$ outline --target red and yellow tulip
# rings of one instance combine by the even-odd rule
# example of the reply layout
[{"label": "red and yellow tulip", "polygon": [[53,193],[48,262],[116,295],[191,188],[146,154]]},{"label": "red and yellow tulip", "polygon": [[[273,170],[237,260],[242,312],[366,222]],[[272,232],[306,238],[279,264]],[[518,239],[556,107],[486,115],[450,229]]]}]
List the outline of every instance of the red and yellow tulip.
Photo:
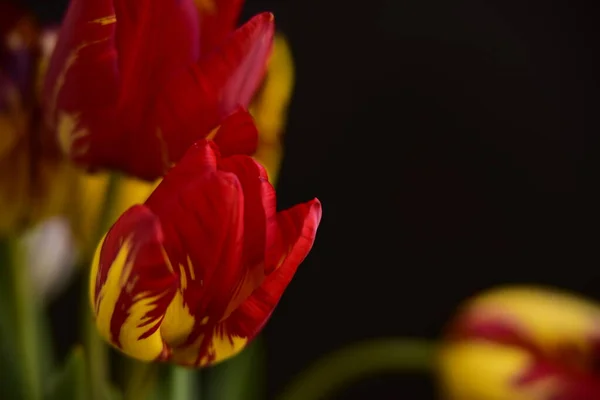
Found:
[{"label": "red and yellow tulip", "polygon": [[449,329],[447,341],[440,354],[439,369],[444,398],[451,400],[591,400],[600,399],[600,372],[597,365],[600,360],[600,306],[590,301],[561,291],[534,287],[507,287],[486,292],[469,301]]},{"label": "red and yellow tulip", "polygon": [[[239,108],[248,106],[265,73],[267,60],[271,51],[274,28],[273,16],[269,13],[257,15],[241,27],[229,33],[239,11],[238,0],[221,1],[212,19],[199,17],[193,0],[170,1],[94,0],[72,0],[62,25],[57,45],[48,68],[43,95],[43,106],[46,124],[55,135],[64,153],[79,165],[91,170],[106,168],[116,169],[147,180],[154,180],[162,176],[196,140],[209,136],[224,118]],[[239,143],[234,151],[221,145],[222,154],[238,153]],[[256,147],[243,148],[245,153],[252,154]]]},{"label": "red and yellow tulip", "polygon": [[[213,141],[201,140],[192,146],[180,162],[171,169],[145,203],[131,208],[120,217],[99,244],[92,267],[90,286],[90,298],[99,331],[106,340],[130,356],[144,361],[163,360],[186,366],[208,366],[237,354],[256,336],[265,324],[293,276],[312,246],[321,215],[320,203],[316,199],[281,212],[276,212],[276,195],[263,167],[251,157],[243,155],[222,157]],[[225,121],[216,134],[228,137],[237,131],[255,129],[244,122],[248,120],[239,116]]]}]

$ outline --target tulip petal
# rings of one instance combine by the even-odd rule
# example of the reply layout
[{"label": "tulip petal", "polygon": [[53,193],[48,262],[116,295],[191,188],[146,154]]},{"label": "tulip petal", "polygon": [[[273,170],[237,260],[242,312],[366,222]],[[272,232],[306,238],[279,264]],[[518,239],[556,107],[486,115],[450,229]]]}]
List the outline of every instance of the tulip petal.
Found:
[{"label": "tulip petal", "polygon": [[198,11],[200,23],[200,49],[203,55],[213,50],[222,43],[229,34],[235,29],[239,16],[243,2],[242,0],[195,0]]},{"label": "tulip petal", "polygon": [[271,50],[274,26],[272,14],[264,13],[255,17],[232,34],[221,47],[202,58],[199,62],[172,76],[159,90],[156,96],[153,114],[156,122],[149,129],[154,129],[158,126],[164,149],[165,158],[173,162],[178,161],[192,144],[201,138],[205,137],[227,117],[239,109],[247,107],[266,70],[266,63]]},{"label": "tulip petal", "polygon": [[240,105],[246,109],[260,84],[266,72],[268,60],[272,50],[274,31],[274,18],[272,13],[262,13],[255,16],[231,34],[221,47],[210,53],[199,62],[200,72],[207,81],[212,81],[219,88],[218,92],[221,98],[221,109],[231,110]]},{"label": "tulip petal", "polygon": [[220,152],[222,156],[241,154],[250,155],[254,154],[257,148],[258,142],[258,131],[251,115],[246,110],[240,109],[225,119],[216,132],[214,140],[219,147]]},{"label": "tulip petal", "polygon": [[600,384],[594,374],[584,370],[574,370],[552,361],[541,359],[523,349],[483,340],[477,341],[453,343],[442,350],[439,357],[440,377],[443,392],[451,399],[538,400],[587,400],[600,398]]},{"label": "tulip petal", "polygon": [[173,333],[169,333],[177,343],[184,341],[184,347],[196,341],[208,325],[214,327],[222,318],[244,275],[241,261],[243,248],[244,197],[240,183],[234,174],[216,170],[215,154],[210,143],[202,140],[191,148],[181,162],[168,173],[155,191],[145,203],[160,219],[165,236],[165,249],[173,266],[179,270],[185,285],[181,285],[183,302],[195,318],[194,330],[187,339]]},{"label": "tulip petal", "polygon": [[296,206],[277,214],[277,220],[279,227],[281,245],[284,251],[280,265],[273,271],[266,271],[268,274],[262,285],[253,292],[231,315],[226,321],[229,331],[234,335],[247,338],[251,340],[257,335],[267,321],[294,275],[299,265],[307,255],[313,245],[316,233],[322,214],[320,201],[314,200]]},{"label": "tulip petal", "polygon": [[231,301],[223,318],[227,318],[263,281],[265,276],[265,271],[274,268],[281,255],[275,245],[277,227],[275,190],[269,182],[265,168],[250,157],[241,155],[223,158],[219,164],[219,169],[235,174],[240,181],[244,194],[244,224],[245,230],[242,263],[245,267],[244,275],[234,297]]},{"label": "tulip petal", "polygon": [[118,106],[123,114],[129,114],[133,111],[140,113],[139,118],[129,118],[137,121],[143,118],[146,105],[140,99],[153,97],[157,85],[161,85],[166,76],[196,61],[199,55],[198,22],[193,0],[166,1],[162,0],[118,0],[114,2],[118,23],[116,27],[116,45],[119,56],[119,67],[121,88]]},{"label": "tulip petal", "polygon": [[163,317],[177,290],[178,278],[168,260],[162,245],[164,236],[158,218],[145,206],[138,205],[131,208],[122,215],[103,239],[97,249],[92,266],[90,282],[90,298],[100,334],[108,341],[128,355],[141,360],[148,361],[166,357],[167,350],[159,331]]},{"label": "tulip petal", "polygon": [[177,348],[173,350],[170,360],[180,365],[192,367],[204,367],[216,364],[239,353],[248,344],[248,339],[231,333],[227,328],[227,324],[222,322],[216,325],[205,326],[201,334],[199,334],[195,341],[184,347]]},{"label": "tulip petal", "polygon": [[[47,126],[58,129],[58,138],[64,152],[78,162],[88,163],[88,149],[94,145],[93,141],[101,139],[114,144],[120,132],[110,128],[108,122],[113,120],[112,107],[117,97],[118,78],[117,67],[117,57],[114,47],[115,15],[112,1],[108,0],[89,1],[85,0],[72,0],[70,4],[62,24],[58,40],[47,71],[43,93],[43,106]],[[94,126],[94,135],[89,134],[89,126]]]}]

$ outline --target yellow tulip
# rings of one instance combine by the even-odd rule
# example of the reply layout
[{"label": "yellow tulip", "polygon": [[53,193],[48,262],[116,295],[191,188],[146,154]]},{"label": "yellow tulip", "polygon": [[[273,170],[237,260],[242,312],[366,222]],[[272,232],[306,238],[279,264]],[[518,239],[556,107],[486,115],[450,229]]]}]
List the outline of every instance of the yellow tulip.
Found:
[{"label": "yellow tulip", "polygon": [[448,337],[439,357],[439,376],[445,398],[452,400],[589,400],[600,399],[600,375],[595,367],[600,358],[600,306],[583,298],[557,290],[535,287],[508,287],[489,291],[468,301],[448,331]]},{"label": "yellow tulip", "polygon": [[291,51],[287,40],[282,33],[275,33],[273,52],[270,59],[266,76],[261,89],[255,96],[249,110],[255,119],[259,134],[259,143],[255,158],[264,165],[267,170],[271,183],[275,184],[277,180],[283,153],[281,141],[287,118],[287,111],[290,103],[294,85],[294,66]]}]

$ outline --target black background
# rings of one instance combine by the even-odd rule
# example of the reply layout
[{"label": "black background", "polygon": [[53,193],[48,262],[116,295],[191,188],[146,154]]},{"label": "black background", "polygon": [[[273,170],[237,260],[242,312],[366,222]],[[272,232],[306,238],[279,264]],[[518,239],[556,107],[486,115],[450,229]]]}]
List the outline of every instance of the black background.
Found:
[{"label": "black background", "polygon": [[[374,0],[367,2],[293,0],[285,1],[249,1],[244,16],[268,9],[275,12],[278,27],[289,36],[296,64],[297,79],[285,143],[287,149],[278,190],[281,208],[318,196],[323,203],[323,218],[314,250],[300,269],[266,329],[270,397],[314,359],[342,345],[364,338],[395,335],[437,337],[459,302],[480,290],[502,283],[525,282],[551,284],[599,298],[595,186],[599,183],[592,170],[597,107],[590,105],[597,92],[597,69],[592,62],[591,16],[581,3],[563,2],[556,6],[539,1]],[[429,377],[381,377],[355,384],[337,399],[427,399],[435,397]],[[44,19],[60,19],[62,2],[29,1]],[[58,326],[65,315],[68,293],[53,306]],[[71,333],[64,328],[64,342]]]}]

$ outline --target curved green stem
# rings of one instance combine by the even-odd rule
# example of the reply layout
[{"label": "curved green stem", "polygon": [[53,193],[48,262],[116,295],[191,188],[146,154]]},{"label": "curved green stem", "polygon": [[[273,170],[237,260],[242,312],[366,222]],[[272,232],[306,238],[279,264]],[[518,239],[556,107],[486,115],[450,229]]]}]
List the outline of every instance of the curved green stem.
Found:
[{"label": "curved green stem", "polygon": [[179,366],[170,366],[170,384],[169,389],[170,393],[169,400],[199,400],[200,392],[198,370],[187,369]]},{"label": "curved green stem", "polygon": [[[92,313],[89,304],[89,291],[86,279],[83,289],[83,302],[84,328],[83,332],[84,338],[84,345],[87,357],[86,361],[89,379],[90,399],[95,400],[102,400],[105,395],[105,389],[107,385],[108,379],[109,360],[108,347],[104,342],[97,331]],[[113,173],[110,176],[107,188],[105,194],[105,198],[99,219],[97,229],[94,235],[94,242],[98,243],[109,228],[112,222],[110,219],[111,211],[119,180],[119,176]],[[89,278],[90,267],[88,264],[83,270],[86,278]]]},{"label": "curved green stem", "polygon": [[432,366],[436,347],[435,343],[427,340],[399,338],[391,338],[389,339],[378,339],[356,344],[339,350],[319,360],[297,377],[278,398],[278,400],[311,400],[324,399],[331,395],[335,392],[359,379],[379,373],[413,371],[429,371]]}]

